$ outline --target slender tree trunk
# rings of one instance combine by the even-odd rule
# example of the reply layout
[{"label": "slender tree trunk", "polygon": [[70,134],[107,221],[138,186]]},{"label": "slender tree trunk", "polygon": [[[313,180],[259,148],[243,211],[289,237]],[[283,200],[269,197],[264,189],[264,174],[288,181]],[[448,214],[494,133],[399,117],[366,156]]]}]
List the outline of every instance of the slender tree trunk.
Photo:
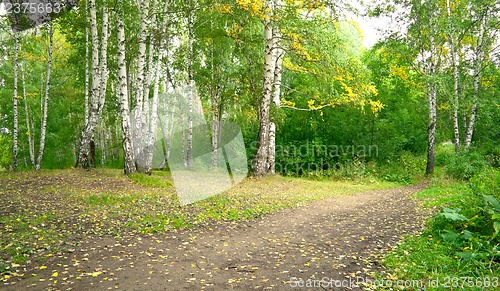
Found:
[{"label": "slender tree trunk", "polygon": [[[453,80],[454,85],[453,94],[453,118],[454,138],[453,142],[455,146],[455,151],[458,155],[460,151],[460,143],[459,106],[459,63],[457,51],[457,45],[455,41],[455,32],[452,30],[449,34],[449,40],[451,52],[451,56],[453,71]],[[447,9],[448,17],[450,18],[452,17],[451,13],[450,0],[447,0]]]},{"label": "slender tree trunk", "polygon": [[[142,148],[144,153],[141,156],[141,163],[140,171],[151,175],[152,161],[152,157],[153,153],[150,154],[149,144],[151,137],[150,132],[152,121],[152,108],[150,108],[150,99],[149,99],[152,80],[153,78],[155,65],[154,64],[155,47],[151,33],[151,29],[156,23],[156,14],[154,10],[156,7],[156,1],[152,0],[150,3],[150,8],[147,15],[152,15],[150,20],[148,18],[147,26],[148,36],[146,37],[147,45],[146,65],[144,71],[144,77],[142,86],[143,90],[143,106],[142,129],[143,139],[142,137],[143,144]],[[151,164],[150,161],[150,155],[151,157]]]},{"label": "slender tree trunk", "polygon": [[45,91],[45,95],[43,105],[43,109],[40,139],[39,151],[35,167],[35,170],[40,170],[44,151],[45,143],[46,131],[48,111],[48,106],[50,86],[51,69],[52,65],[53,41],[53,29],[52,24],[49,24],[49,39],[48,56],[46,76]]},{"label": "slender tree trunk", "polygon": [[140,17],[141,21],[140,25],[139,42],[139,48],[137,60],[137,72],[135,86],[135,102],[136,100],[134,127],[134,141],[138,144],[134,145],[136,151],[135,154],[137,168],[139,172],[143,172],[144,159],[142,149],[143,135],[144,103],[147,99],[147,96],[144,96],[144,87],[146,75],[145,73],[146,67],[147,36],[148,29],[147,20],[149,8],[149,0],[142,0],[140,7]]},{"label": "slender tree trunk", "polygon": [[85,32],[86,39],[85,46],[86,51],[85,58],[85,91],[84,102],[85,127],[89,126],[88,125],[89,119],[89,82],[90,78],[89,59],[89,29],[86,25]]},{"label": "slender tree trunk", "polygon": [[194,85],[195,87],[193,76],[193,62],[194,54],[193,50],[194,34],[194,18],[193,1],[191,0],[190,5],[191,10],[189,11],[188,20],[188,117],[187,115],[188,126],[186,146],[186,167],[188,170],[192,170],[193,156],[193,115]]},{"label": "slender tree trunk", "polygon": [[484,37],[486,26],[486,16],[483,16],[480,27],[480,30],[477,43],[475,50],[474,62],[473,89],[473,102],[470,115],[469,123],[467,126],[465,141],[465,150],[469,152],[474,132],[478,109],[478,102],[480,89],[481,75],[481,66],[483,61],[484,55],[484,51],[483,47]]},{"label": "slender tree trunk", "polygon": [[92,148],[94,144],[93,139],[94,134],[99,118],[99,112],[101,107],[100,102],[100,85],[102,76],[100,72],[99,59],[99,38],[97,28],[97,14],[95,0],[88,0],[90,16],[89,20],[90,22],[90,31],[92,42],[92,88],[90,98],[90,108],[88,124],[84,129],[81,136],[80,147],[77,164],[76,166],[88,169],[91,167],[92,153],[95,152]]},{"label": "slender tree trunk", "polygon": [[259,136],[259,141],[256,156],[252,163],[254,175],[257,176],[265,176],[268,171],[269,137],[270,125],[270,106],[273,89],[273,83],[275,66],[273,50],[274,45],[273,34],[273,29],[271,20],[273,3],[273,0],[267,0],[265,3],[266,16],[264,20],[265,33],[264,72],[263,89],[259,109],[259,121],[260,125]]},{"label": "slender tree trunk", "polygon": [[33,128],[32,130],[30,119],[29,108],[28,102],[29,104],[27,93],[26,95],[25,77],[24,72],[24,68],[25,67],[21,66],[21,73],[23,89],[24,108],[25,110],[25,118],[27,131],[28,145],[31,166],[34,170],[35,166],[34,144]]},{"label": "slender tree trunk", "polygon": [[19,59],[18,55],[19,51],[19,34],[15,32],[14,37],[14,52],[13,85],[13,147],[12,152],[13,170],[17,172],[18,166],[18,77]]},{"label": "slender tree trunk", "polygon": [[152,169],[154,149],[155,146],[158,121],[158,113],[159,93],[159,89],[160,77],[161,75],[159,71],[160,69],[160,65],[162,61],[162,52],[160,52],[158,58],[156,65],[156,72],[153,89],[153,94],[151,110],[150,125],[147,144],[146,149],[145,147],[146,153],[146,166],[145,171],[148,175],[152,173]]},{"label": "slender tree trunk", "polygon": [[[275,63],[274,74],[273,91],[273,95],[272,99],[275,106],[279,108],[281,105],[281,91],[282,71],[283,73],[282,66],[284,54],[284,51],[281,46],[281,40],[282,36],[280,31],[280,27],[276,23],[273,27],[274,55]],[[269,149],[268,158],[269,170],[271,174],[275,174],[276,148],[276,126],[274,122],[271,121],[269,131],[270,129],[269,138]],[[275,0],[275,6],[274,11],[281,9],[282,1],[280,0]]]},{"label": "slender tree trunk", "polygon": [[276,142],[276,126],[274,122],[271,122],[269,128],[269,153],[268,160],[269,168],[269,172],[274,175],[276,173],[275,166],[275,162],[276,156],[275,158]]},{"label": "slender tree trunk", "polygon": [[435,153],[436,131],[437,116],[436,103],[436,95],[435,84],[430,84],[428,90],[429,90],[428,94],[429,114],[428,139],[428,149],[426,171],[426,175],[432,176],[434,174],[435,160]]},{"label": "slender tree trunk", "polygon": [[117,22],[118,54],[118,86],[117,90],[118,94],[118,99],[120,103],[121,124],[124,156],[124,170],[125,174],[131,174],[136,172],[134,152],[132,141],[132,135],[130,121],[130,115],[127,76],[125,34],[124,24],[119,14],[117,16]]},{"label": "slender tree trunk", "polygon": [[432,79],[427,81],[428,83],[428,90],[427,94],[428,96],[429,114],[428,137],[428,148],[426,170],[426,175],[431,176],[434,174],[435,162],[435,151],[436,135],[437,113],[437,95],[434,77],[436,73],[437,69],[436,61],[437,53],[434,41],[434,36],[431,35],[430,38],[431,54],[432,54],[430,62],[429,77]]},{"label": "slender tree trunk", "polygon": [[219,155],[218,151],[219,145],[220,117],[220,109],[219,104],[221,100],[219,98],[217,92],[212,92],[211,104],[212,118],[211,124],[212,140],[212,157],[211,162],[213,167],[216,167],[218,163],[218,155]]}]

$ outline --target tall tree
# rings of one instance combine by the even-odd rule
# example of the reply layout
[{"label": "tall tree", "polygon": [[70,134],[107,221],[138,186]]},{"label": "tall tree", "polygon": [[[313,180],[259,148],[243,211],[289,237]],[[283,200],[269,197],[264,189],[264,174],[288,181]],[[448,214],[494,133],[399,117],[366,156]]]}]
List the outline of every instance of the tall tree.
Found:
[{"label": "tall tree", "polygon": [[33,128],[32,127],[30,118],[30,114],[28,97],[26,93],[26,84],[25,79],[24,64],[22,64],[21,67],[21,74],[23,90],[23,96],[25,113],[26,133],[27,131],[28,147],[31,167],[35,168],[34,144]]},{"label": "tall tree", "polygon": [[13,143],[12,156],[13,170],[17,172],[18,166],[18,107],[18,78],[19,56],[19,34],[14,32],[14,51],[13,82]]},{"label": "tall tree", "polygon": [[274,0],[265,0],[264,17],[264,28],[265,38],[264,61],[264,69],[263,88],[259,106],[259,123],[260,127],[259,132],[259,141],[255,158],[252,163],[254,175],[259,176],[265,176],[268,171],[268,162],[270,133],[270,108],[272,96],[275,66],[275,62],[273,30],[272,16],[274,5]]},{"label": "tall tree", "polygon": [[450,48],[451,62],[453,73],[453,103],[453,125],[454,137],[453,142],[455,146],[455,151],[457,155],[460,151],[460,136],[459,113],[459,105],[460,99],[459,97],[460,93],[459,88],[460,84],[460,75],[459,68],[460,64],[459,55],[459,42],[457,36],[457,27],[451,7],[450,0],[446,0],[446,6],[448,19],[450,24],[447,31]]},{"label": "tall tree", "polygon": [[52,57],[53,51],[53,27],[51,22],[48,26],[49,28],[49,39],[47,65],[45,84],[45,88],[44,92],[45,92],[43,100],[43,110],[41,126],[40,140],[38,157],[37,158],[35,168],[37,171],[40,170],[45,147],[46,132],[48,113],[48,105],[51,80]]},{"label": "tall tree", "polygon": [[[80,146],[77,164],[75,164],[79,167],[90,169],[93,154],[92,147],[94,134],[105,100],[107,74],[106,57],[108,34],[107,35],[108,25],[108,15],[106,6],[103,8],[102,29],[101,42],[99,40],[97,18],[97,9],[95,0],[88,0],[89,12],[89,21],[92,46],[92,86],[90,96],[90,109],[88,123],[83,130],[80,141]],[[101,60],[99,58],[99,47],[101,43]]]},{"label": "tall tree", "polygon": [[143,114],[145,100],[147,102],[149,96],[144,96],[144,86],[146,79],[146,60],[148,28],[149,0],[142,0],[139,7],[140,11],[140,26],[138,44],[137,67],[135,83],[135,103],[134,138],[134,142],[139,144],[134,144],[135,154],[137,167],[139,171],[143,172],[144,159],[141,144],[143,141],[144,132],[143,134],[144,112]]},{"label": "tall tree", "polygon": [[121,18],[120,12],[118,12],[116,17],[117,19],[118,62],[118,82],[117,93],[120,106],[122,136],[124,155],[124,170],[125,174],[131,174],[136,172],[134,152],[132,141],[132,131],[130,123],[130,115],[127,77],[126,54],[126,41],[124,24]]}]

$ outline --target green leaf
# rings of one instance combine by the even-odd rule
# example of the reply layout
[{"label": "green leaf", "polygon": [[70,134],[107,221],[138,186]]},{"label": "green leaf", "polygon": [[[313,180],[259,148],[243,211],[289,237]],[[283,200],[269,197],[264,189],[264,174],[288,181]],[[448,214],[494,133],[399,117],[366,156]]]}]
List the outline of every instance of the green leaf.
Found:
[{"label": "green leaf", "polygon": [[492,238],[492,239],[496,237],[500,232],[500,222],[494,222],[494,224],[493,224],[495,232]]},{"label": "green leaf", "polygon": [[455,254],[463,260],[466,261],[468,261],[472,260],[477,257],[477,254],[470,252],[459,252]]},{"label": "green leaf", "polygon": [[485,201],[490,203],[491,204],[495,207],[497,211],[500,211],[500,203],[496,198],[495,196],[491,195],[483,195]]},{"label": "green leaf", "polygon": [[446,230],[442,233],[440,234],[444,241],[448,242],[449,243],[455,242],[459,237],[459,234],[454,231]]},{"label": "green leaf", "polygon": [[453,221],[468,221],[468,218],[463,215],[458,213],[460,210],[458,209],[454,210],[446,208],[442,210],[445,211],[441,213],[437,216],[439,217],[443,217],[449,219]]}]

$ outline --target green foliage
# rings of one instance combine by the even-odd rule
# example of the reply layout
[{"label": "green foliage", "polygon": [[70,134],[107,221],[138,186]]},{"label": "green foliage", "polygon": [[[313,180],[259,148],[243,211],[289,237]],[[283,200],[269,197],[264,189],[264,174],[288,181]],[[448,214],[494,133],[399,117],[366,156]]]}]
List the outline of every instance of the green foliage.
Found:
[{"label": "green foliage", "polygon": [[477,151],[470,151],[472,152],[462,153],[449,157],[450,159],[446,168],[446,173],[453,177],[453,178],[467,181],[477,174],[486,170],[490,166],[481,153]]},{"label": "green foliage", "polygon": [[388,159],[385,163],[381,163],[378,175],[387,181],[396,182],[407,184],[414,183],[420,180],[424,174],[423,171],[425,167],[425,159],[421,156],[416,156],[410,152],[403,152],[398,156],[394,156],[393,159]]},{"label": "green foliage", "polygon": [[11,168],[12,162],[12,138],[8,135],[4,134],[0,134],[0,170],[5,169],[9,170]]},{"label": "green foliage", "polygon": [[499,199],[500,199],[500,171],[490,168],[479,173],[473,177],[470,181],[469,186],[472,192],[484,195],[492,195]]}]

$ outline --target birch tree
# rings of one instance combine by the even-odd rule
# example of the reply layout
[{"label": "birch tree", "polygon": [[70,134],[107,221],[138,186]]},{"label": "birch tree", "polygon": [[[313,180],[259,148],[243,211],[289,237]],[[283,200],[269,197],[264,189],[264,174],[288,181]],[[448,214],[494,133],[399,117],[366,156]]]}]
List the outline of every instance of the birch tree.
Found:
[{"label": "birch tree", "polygon": [[188,54],[187,58],[188,64],[187,63],[188,83],[188,111],[187,122],[188,130],[187,128],[186,147],[186,169],[190,170],[192,168],[193,158],[193,116],[194,88],[195,85],[193,75],[193,64],[194,52],[193,48],[194,38],[194,4],[193,0],[190,0],[189,3],[188,15],[187,19],[188,23]]},{"label": "birch tree", "polygon": [[[285,51],[282,47],[282,43],[281,41],[282,37],[280,27],[275,20],[273,27],[273,31],[274,49],[273,47],[275,65],[274,65],[273,88],[273,95],[272,99],[275,106],[279,108],[281,105],[281,87],[283,68],[283,60]],[[276,146],[276,124],[271,121],[269,131],[270,131],[269,144],[268,162],[269,166],[269,170],[271,174],[275,174]],[[281,0],[275,0],[275,12],[281,9],[283,4]]]},{"label": "birch tree", "polygon": [[408,30],[407,41],[412,48],[418,52],[417,64],[422,72],[425,81],[428,107],[427,150],[426,175],[433,175],[435,166],[435,154],[437,119],[437,99],[438,91],[437,84],[443,55],[442,54],[444,41],[439,30],[438,20],[440,16],[440,8],[438,2],[433,0],[422,3],[415,1],[410,1],[411,8],[409,16],[409,21],[411,24]]},{"label": "birch tree", "polygon": [[118,55],[118,82],[117,93],[120,106],[122,136],[124,155],[124,170],[125,174],[131,174],[136,172],[134,152],[132,141],[132,131],[130,123],[130,115],[127,77],[126,54],[126,41],[124,24],[119,13],[117,13],[117,27]]},{"label": "birch tree", "polygon": [[48,112],[48,103],[49,99],[51,71],[52,65],[53,43],[53,27],[50,22],[48,26],[49,28],[49,40],[47,64],[46,76],[45,85],[45,92],[43,100],[42,120],[41,125],[40,140],[38,156],[36,161],[35,170],[40,170],[45,146],[46,132]]},{"label": "birch tree", "polygon": [[252,163],[253,170],[255,176],[265,176],[268,171],[268,166],[270,127],[270,105],[272,97],[275,65],[273,48],[274,48],[273,28],[272,19],[272,15],[274,3],[272,0],[267,0],[265,3],[265,13],[263,18],[264,24],[265,43],[264,58],[264,69],[263,88],[259,106],[259,123],[260,127],[259,132],[259,139],[258,146],[255,158]]},{"label": "birch tree", "polygon": [[472,72],[473,81],[472,104],[470,111],[468,124],[466,124],[466,129],[464,147],[466,151],[470,150],[471,145],[474,134],[477,119],[479,104],[479,98],[481,90],[481,82],[484,69],[490,61],[488,58],[500,49],[500,46],[494,44],[496,40],[498,43],[498,31],[500,30],[498,27],[499,7],[491,6],[491,7],[486,3],[478,8],[475,14],[477,18],[476,20],[479,24],[476,31],[477,37],[473,49]]},{"label": "birch tree", "polygon": [[[93,153],[92,146],[94,134],[105,100],[107,77],[107,69],[106,60],[107,56],[108,24],[108,14],[106,6],[103,8],[102,29],[102,38],[100,43],[99,39],[97,21],[97,10],[95,0],[89,0],[89,21],[92,46],[92,86],[90,94],[90,103],[88,124],[83,130],[80,142],[80,148],[78,157],[77,166],[88,169],[90,168]],[[99,59],[99,46],[101,42],[101,59]]]},{"label": "birch tree", "polygon": [[29,111],[29,104],[28,97],[26,93],[26,86],[24,69],[24,65],[21,65],[21,75],[23,90],[24,109],[25,111],[25,119],[27,135],[28,143],[28,149],[29,153],[30,163],[33,168],[35,168],[34,142],[33,130],[32,128]]},{"label": "birch tree", "polygon": [[14,50],[13,81],[13,145],[12,154],[13,170],[17,172],[18,166],[18,79],[19,57],[19,34],[14,32]]},{"label": "birch tree", "polygon": [[[140,8],[140,27],[138,44],[137,69],[135,83],[135,105],[136,103],[134,121],[134,141],[138,143],[143,142],[143,121],[144,117],[143,112],[145,100],[147,100],[147,96],[144,96],[144,88],[145,80],[147,40],[148,30],[147,20],[149,8],[149,0],[144,0],[140,2],[139,10]],[[142,166],[144,163],[144,154],[141,150],[142,146],[138,145],[134,145],[136,159],[138,160],[136,164],[139,171],[143,171]]]},{"label": "birch tree", "polygon": [[459,45],[457,37],[457,26],[453,18],[450,2],[450,0],[446,0],[446,7],[448,20],[451,24],[448,28],[448,39],[450,47],[451,63],[452,68],[453,72],[453,94],[452,92],[453,100],[453,125],[454,137],[453,142],[455,146],[455,151],[457,155],[460,151],[459,109],[459,104],[460,100],[459,95],[460,75],[459,68],[460,64],[459,55]]}]

